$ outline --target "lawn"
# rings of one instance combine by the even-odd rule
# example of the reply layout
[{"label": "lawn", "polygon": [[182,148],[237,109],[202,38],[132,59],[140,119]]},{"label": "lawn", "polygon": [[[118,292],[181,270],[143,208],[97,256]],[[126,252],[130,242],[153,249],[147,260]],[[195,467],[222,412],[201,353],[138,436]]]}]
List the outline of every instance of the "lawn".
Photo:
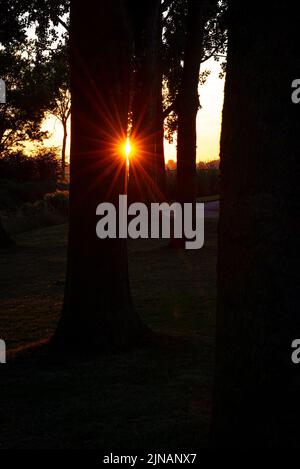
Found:
[{"label": "lawn", "polygon": [[129,242],[129,251],[131,286],[136,307],[143,319],[157,335],[153,341],[127,353],[74,360],[61,357],[49,357],[43,347],[31,346],[50,337],[56,326],[63,298],[67,226],[63,225],[28,232],[15,236],[19,247],[17,251],[1,255],[0,338],[6,340],[9,352],[7,365],[1,365],[2,384],[0,448],[31,448],[134,449],[176,449],[181,445],[195,448],[206,447],[211,403],[216,287],[215,271],[217,243],[217,220],[207,219],[205,229],[205,247],[198,251],[171,250],[164,240],[138,240]]}]

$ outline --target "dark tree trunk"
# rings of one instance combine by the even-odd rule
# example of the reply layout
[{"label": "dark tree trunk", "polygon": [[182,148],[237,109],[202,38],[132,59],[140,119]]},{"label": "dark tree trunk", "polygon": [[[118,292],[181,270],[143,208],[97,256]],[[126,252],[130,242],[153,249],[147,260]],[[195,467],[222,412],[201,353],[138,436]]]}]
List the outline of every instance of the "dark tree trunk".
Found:
[{"label": "dark tree trunk", "polygon": [[63,121],[62,123],[63,127],[63,137],[62,150],[61,159],[62,175],[63,179],[65,179],[65,175],[66,159],[66,154],[67,136],[68,138],[67,129],[67,122]]},{"label": "dark tree trunk", "polygon": [[[178,123],[177,142],[177,199],[181,204],[186,203],[196,203],[196,142],[197,138],[196,125],[196,121],[199,105],[199,98],[198,91],[200,66],[203,53],[204,28],[210,13],[216,2],[213,0],[208,1],[194,0],[188,0],[187,25],[186,41],[184,51],[184,68],[177,100]],[[170,246],[174,248],[183,248],[185,245],[185,239],[171,239]]]},{"label": "dark tree trunk", "polygon": [[163,92],[162,88],[163,76],[162,53],[163,55],[162,44],[162,18],[161,5],[159,5],[159,9],[157,15],[158,16],[157,20],[158,24],[156,29],[157,39],[157,43],[156,47],[157,53],[157,77],[156,84],[157,106],[156,113],[155,136],[156,140],[155,159],[155,165],[156,183],[159,189],[158,194],[158,200],[166,200],[166,174],[164,148],[164,127],[163,104]]},{"label": "dark tree trunk", "polygon": [[4,228],[0,218],[0,250],[2,249],[4,250],[12,248],[16,245],[15,244],[14,240],[9,236]]},{"label": "dark tree trunk", "polygon": [[255,1],[247,3],[231,0],[228,61],[221,144],[221,208],[218,269],[218,293],[216,375],[213,420],[213,440],[217,447],[246,448],[299,447],[299,368],[291,362],[291,342],[300,334],[299,293],[299,156],[300,110],[291,100],[291,81],[300,74],[300,61],[298,47],[300,4],[290,5],[283,0],[274,1],[271,7]]},{"label": "dark tree trunk", "polygon": [[204,28],[206,20],[204,14],[205,10],[202,1],[189,0],[188,4],[186,41],[184,53],[184,65],[183,74],[177,100],[178,122],[177,147],[177,197],[180,202],[194,202],[196,197],[196,120],[199,104],[198,90],[200,65],[203,52],[203,46]]},{"label": "dark tree trunk", "polygon": [[132,112],[132,137],[137,143],[137,149],[136,158],[133,157],[130,164],[129,193],[131,200],[152,201],[165,199],[165,173],[163,143],[162,88],[161,45],[162,37],[161,0],[146,0],[142,2],[134,0],[131,2],[134,34],[134,70]]},{"label": "dark tree trunk", "polygon": [[72,103],[70,181],[70,216],[67,281],[62,315],[54,340],[54,344],[67,347],[74,347],[82,352],[87,349],[98,350],[109,350],[124,349],[134,344],[145,333],[145,328],[134,309],[129,288],[126,241],[121,239],[113,239],[99,240],[96,235],[96,224],[99,219],[96,215],[96,207],[103,202],[111,202],[117,205],[119,193],[124,193],[125,177],[125,158],[118,149],[126,134],[128,109],[130,45],[123,0],[106,1],[88,0],[83,4],[80,0],[73,0],[71,10],[71,83]]}]

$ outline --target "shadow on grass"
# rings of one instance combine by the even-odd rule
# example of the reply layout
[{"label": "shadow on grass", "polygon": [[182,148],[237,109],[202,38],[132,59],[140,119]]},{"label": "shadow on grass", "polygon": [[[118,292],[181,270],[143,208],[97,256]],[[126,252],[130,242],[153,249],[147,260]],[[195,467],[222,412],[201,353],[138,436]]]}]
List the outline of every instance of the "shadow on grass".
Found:
[{"label": "shadow on grass", "polygon": [[165,248],[165,241],[147,241],[129,242],[130,272],[133,295],[136,307],[143,319],[155,333],[152,339],[123,354],[74,357],[49,354],[47,339],[55,330],[62,302],[66,244],[66,226],[53,227],[19,235],[17,240],[22,248],[15,256],[4,255],[0,273],[2,286],[0,316],[3,337],[7,340],[9,353],[8,363],[1,368],[2,381],[1,394],[3,404],[0,409],[0,448],[17,449],[21,448],[36,449],[44,448],[115,449],[173,450],[206,447],[211,405],[211,393],[213,369],[215,289],[216,221],[212,220],[206,225],[206,239],[204,248],[198,251],[173,251]]}]

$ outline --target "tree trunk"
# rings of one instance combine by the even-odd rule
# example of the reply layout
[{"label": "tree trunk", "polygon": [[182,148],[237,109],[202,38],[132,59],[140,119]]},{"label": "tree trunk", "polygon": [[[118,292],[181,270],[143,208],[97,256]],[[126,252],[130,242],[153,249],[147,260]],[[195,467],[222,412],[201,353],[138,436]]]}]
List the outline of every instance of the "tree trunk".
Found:
[{"label": "tree trunk", "polygon": [[203,1],[188,0],[188,4],[186,41],[184,53],[184,63],[183,74],[178,95],[178,123],[177,146],[177,183],[178,199],[181,203],[188,202],[195,202],[196,196],[196,120],[199,104],[198,90],[200,65],[203,52],[203,42],[205,21]]},{"label": "tree trunk", "polygon": [[136,0],[131,2],[134,32],[134,70],[132,112],[132,138],[137,144],[136,157],[133,157],[130,163],[129,190],[130,199],[134,201],[138,200],[146,202],[161,200],[165,198],[164,190],[165,174],[163,144],[162,88],[162,79],[161,60],[160,56],[162,37],[161,0],[146,0],[142,2]]},{"label": "tree trunk", "polygon": [[9,249],[15,247],[16,244],[15,243],[12,239],[6,232],[0,218],[0,250],[4,250]]},{"label": "tree trunk", "polygon": [[162,88],[163,76],[162,56],[163,52],[162,41],[162,21],[161,4],[158,12],[157,43],[157,66],[158,70],[156,83],[157,91],[156,89],[157,99],[156,122],[155,126],[156,144],[156,152],[155,150],[156,157],[155,162],[156,166],[155,171],[157,183],[159,190],[159,195],[158,200],[162,201],[166,199],[166,170],[165,166],[164,143],[164,127],[163,104],[163,92]]},{"label": "tree trunk", "polygon": [[[212,8],[217,3],[213,0],[206,2],[199,0],[189,0],[188,4],[186,40],[184,52],[184,68],[177,100],[178,123],[177,142],[177,199],[181,204],[188,203],[196,204],[196,142],[197,138],[196,121],[199,105],[199,99],[198,92],[200,67],[203,50],[204,28]],[[185,244],[185,240],[172,238],[169,246],[175,248],[184,248]]]},{"label": "tree trunk", "polygon": [[96,235],[96,224],[99,219],[96,215],[96,207],[103,202],[111,202],[117,207],[119,194],[124,192],[126,162],[119,149],[126,133],[128,111],[130,43],[123,0],[106,1],[88,0],[83,5],[81,1],[73,0],[71,10],[71,82],[72,104],[71,129],[70,188],[70,217],[67,276],[64,304],[61,319],[54,340],[55,345],[74,348],[81,352],[88,349],[106,351],[124,349],[136,343],[146,330],[134,309],[129,288],[126,242],[122,238],[99,240]]},{"label": "tree trunk", "polygon": [[291,102],[291,81],[299,75],[298,30],[300,18],[300,5],[295,3],[292,8],[283,0],[272,2],[272,8],[257,1],[247,3],[247,9],[242,2],[231,0],[230,7],[229,46],[221,145],[221,212],[219,234],[218,291],[216,374],[213,420],[213,441],[217,447],[248,448],[299,447],[299,370],[291,361],[291,342],[299,337],[300,323],[298,291],[299,283],[299,147],[300,119],[299,108]]},{"label": "tree trunk", "polygon": [[67,122],[63,121],[62,123],[63,127],[63,135],[62,150],[61,159],[62,175],[63,179],[65,179],[65,175],[66,157],[66,147],[68,134],[67,133]]}]

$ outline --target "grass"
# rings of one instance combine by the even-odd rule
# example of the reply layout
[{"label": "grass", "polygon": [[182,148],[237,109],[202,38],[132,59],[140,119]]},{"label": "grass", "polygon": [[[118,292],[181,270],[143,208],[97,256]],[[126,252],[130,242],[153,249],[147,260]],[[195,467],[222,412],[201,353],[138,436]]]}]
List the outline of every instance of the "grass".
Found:
[{"label": "grass", "polygon": [[61,358],[49,359],[40,347],[35,350],[25,349],[30,344],[47,339],[55,330],[63,297],[67,227],[63,225],[33,231],[15,236],[20,249],[13,253],[2,254],[0,274],[1,293],[0,304],[0,337],[6,340],[9,352],[8,364],[1,366],[2,384],[1,389],[2,405],[0,409],[0,448],[16,449],[63,448],[101,449],[174,449],[186,446],[196,448],[207,446],[213,367],[214,310],[215,306],[216,220],[210,218],[206,223],[206,239],[204,248],[198,251],[169,250],[165,241],[147,240],[129,241],[129,250],[131,286],[136,307],[143,319],[157,334],[157,341],[127,353],[83,359],[79,361]]}]

